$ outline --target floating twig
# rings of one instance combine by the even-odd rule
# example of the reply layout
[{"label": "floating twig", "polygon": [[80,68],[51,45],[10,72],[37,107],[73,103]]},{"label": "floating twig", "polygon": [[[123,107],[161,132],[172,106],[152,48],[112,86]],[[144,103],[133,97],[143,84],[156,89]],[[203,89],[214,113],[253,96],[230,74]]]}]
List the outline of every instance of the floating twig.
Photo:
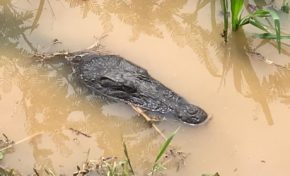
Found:
[{"label": "floating twig", "polygon": [[18,141],[5,147],[1,149],[0,148],[0,152],[2,152],[14,146],[15,145],[22,143],[35,137],[44,133],[40,132],[38,133],[36,133],[32,135]]},{"label": "floating twig", "polygon": [[38,58],[39,61],[43,62],[45,60],[53,59],[57,57],[61,57],[65,58],[66,57],[70,54],[72,53],[67,52],[63,51],[65,52],[55,52],[51,54],[43,54],[37,53],[33,54],[32,58],[33,57]]},{"label": "floating twig", "polygon": [[38,172],[34,167],[33,170],[36,176],[40,176]]},{"label": "floating twig", "polygon": [[131,107],[139,114],[149,123],[150,123],[151,126],[158,132],[161,137],[165,140],[167,139],[166,137],[162,132],[156,125],[154,122],[154,120],[146,114],[144,112],[141,108],[137,107],[135,107],[135,106],[131,104]]},{"label": "floating twig", "polygon": [[[131,104],[131,107],[147,121],[160,135],[166,142],[168,139],[156,125],[154,120],[146,114],[144,112],[142,109]],[[171,144],[169,144],[169,145],[171,149],[169,149],[171,157],[175,159],[176,159],[177,163],[177,171],[183,166],[186,158],[187,158],[188,154],[185,153],[181,151],[176,151],[174,148],[173,149]],[[169,155],[170,154],[167,154],[167,158]],[[165,161],[164,165],[166,163]]]},{"label": "floating twig", "polygon": [[80,134],[88,138],[92,137],[91,136],[85,133],[73,128],[69,128],[69,130],[70,130],[76,134],[76,135],[80,135]]}]

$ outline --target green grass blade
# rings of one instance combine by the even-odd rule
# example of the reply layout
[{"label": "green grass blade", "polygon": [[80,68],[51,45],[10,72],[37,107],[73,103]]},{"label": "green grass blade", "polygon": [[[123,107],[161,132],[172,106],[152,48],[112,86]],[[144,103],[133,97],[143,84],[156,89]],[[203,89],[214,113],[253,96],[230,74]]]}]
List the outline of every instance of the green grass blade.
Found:
[{"label": "green grass blade", "polygon": [[269,17],[270,15],[270,14],[267,10],[259,9],[255,11],[251,14],[244,18],[245,20],[242,21],[241,24],[242,25],[248,24],[249,23],[254,26],[266,32],[269,32],[269,30],[266,25],[265,25],[258,20],[257,17]]},{"label": "green grass blade", "polygon": [[233,31],[237,31],[238,30],[241,18],[241,12],[244,4],[244,0],[231,0],[231,4],[232,20],[232,29]]},{"label": "green grass blade", "polygon": [[108,170],[107,171],[107,176],[114,176],[115,172],[115,166],[116,168],[115,163],[116,165],[115,161],[113,164],[111,164],[107,162],[103,162],[105,163]]},{"label": "green grass blade", "polygon": [[276,40],[279,53],[281,52],[281,38],[280,23],[280,18],[277,13],[273,10],[269,9],[268,12],[269,12],[271,16],[274,21],[276,36]]},{"label": "green grass blade", "polygon": [[135,175],[134,172],[133,167],[132,167],[130,159],[128,153],[127,147],[124,141],[123,142],[124,154],[125,154],[128,164],[133,175]]},{"label": "green grass blade", "polygon": [[249,21],[249,23],[258,28],[266,32],[269,32],[269,29],[267,27],[254,17],[252,17]]},{"label": "green grass blade", "polygon": [[[276,39],[277,38],[276,34],[268,33],[265,33],[261,34],[256,34],[255,37],[263,39]],[[290,36],[280,36],[281,39],[290,39]]]},{"label": "green grass blade", "polygon": [[156,158],[153,166],[151,175],[153,176],[155,171],[159,168],[161,168],[164,166],[160,165],[159,161],[166,151],[170,144],[172,140],[178,131],[179,129],[178,127],[166,140],[162,145]]},{"label": "green grass blade", "polygon": [[244,25],[249,24],[249,22],[251,18],[250,16],[246,16],[246,17],[241,18],[239,24],[239,26],[243,26]]},{"label": "green grass blade", "polygon": [[157,163],[161,158],[165,152],[172,140],[178,131],[179,129],[178,127],[166,140],[161,147],[159,152],[156,158],[154,163]]},{"label": "green grass blade", "polygon": [[262,9],[258,9],[256,10],[255,10],[253,14],[252,15],[252,16],[259,17],[269,17],[270,15],[269,11],[267,10]]}]

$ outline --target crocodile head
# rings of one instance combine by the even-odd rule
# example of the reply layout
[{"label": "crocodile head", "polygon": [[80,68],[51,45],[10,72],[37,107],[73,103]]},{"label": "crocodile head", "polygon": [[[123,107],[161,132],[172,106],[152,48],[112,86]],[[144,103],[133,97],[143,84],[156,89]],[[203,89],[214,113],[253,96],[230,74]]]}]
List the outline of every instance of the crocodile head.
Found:
[{"label": "crocodile head", "polygon": [[188,124],[192,125],[196,125],[201,123],[205,121],[208,117],[208,115],[204,110],[197,106],[193,105],[184,105],[180,107],[179,106],[179,110],[177,110],[177,115],[180,119],[182,121]]}]

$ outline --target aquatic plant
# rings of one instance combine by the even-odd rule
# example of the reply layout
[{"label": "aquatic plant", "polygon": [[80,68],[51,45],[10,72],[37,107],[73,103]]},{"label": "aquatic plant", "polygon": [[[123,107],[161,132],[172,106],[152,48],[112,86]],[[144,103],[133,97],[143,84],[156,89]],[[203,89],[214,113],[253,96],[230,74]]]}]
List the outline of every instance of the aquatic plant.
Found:
[{"label": "aquatic plant", "polygon": [[224,36],[224,41],[227,42],[228,28],[228,12],[227,14],[228,10],[228,2],[227,0],[223,0],[221,1],[222,3],[223,10],[224,14],[223,12],[224,20],[224,29],[222,35],[223,38]]},{"label": "aquatic plant", "polygon": [[11,169],[7,169],[0,167],[0,175],[3,176],[18,176],[18,175],[13,169],[9,170]]},{"label": "aquatic plant", "polygon": [[158,153],[154,162],[154,164],[152,170],[152,175],[156,172],[160,170],[161,170],[165,169],[164,165],[160,162],[160,160],[165,153],[170,144],[172,140],[178,131],[179,129],[178,127],[165,141],[162,145]]},{"label": "aquatic plant", "polygon": [[289,3],[285,1],[287,0],[283,0],[282,6],[281,7],[281,11],[283,11],[283,12],[288,14],[289,12]]},{"label": "aquatic plant", "polygon": [[11,53],[11,51],[23,52],[24,50],[21,46],[21,48],[18,47],[19,41],[22,37],[23,40],[32,51],[36,51],[35,47],[32,44],[29,40],[26,34],[26,32],[32,27],[27,23],[33,18],[33,14],[32,11],[18,10],[21,8],[15,8],[17,7],[13,4],[12,0],[3,0],[5,1],[0,1],[0,56],[5,55],[10,55],[7,53]]},{"label": "aquatic plant", "polygon": [[[238,31],[239,28],[245,25],[250,24],[255,27],[263,31],[265,33],[263,33],[256,35],[256,37],[264,39],[275,39],[277,44],[277,48],[279,53],[281,52],[281,39],[284,38],[290,38],[290,36],[281,36],[280,22],[280,18],[276,11],[271,9],[261,9],[257,8],[244,17],[243,18],[242,13],[244,6],[244,0],[232,0],[230,1],[231,7],[231,21],[232,31],[234,32]],[[227,16],[228,10],[227,8],[228,0],[222,0],[223,5],[224,19],[224,23],[227,24],[228,22]],[[269,16],[272,20],[273,25],[274,29],[262,23],[261,18],[269,18]],[[226,25],[224,25],[224,28],[225,28],[229,27]],[[227,31],[227,29],[223,29],[225,30],[223,31]],[[226,40],[226,36],[224,36],[225,38],[225,42]]]},{"label": "aquatic plant", "polygon": [[[97,160],[88,160],[83,164],[82,168],[78,166],[77,167],[77,171],[72,175],[75,176],[81,176],[95,174],[99,175],[114,176],[120,175],[125,176],[132,176],[136,175],[133,168],[128,152],[125,142],[123,142],[124,153],[126,158],[127,159],[121,160],[120,160],[116,157],[105,157],[107,158],[102,157],[101,159]],[[179,128],[178,128],[167,138],[161,146],[158,152],[153,165],[152,170],[148,175],[152,175],[152,176],[157,172],[162,170],[165,169],[164,165],[161,161],[172,141],[177,132],[178,132]]]},{"label": "aquatic plant", "polygon": [[4,159],[5,152],[4,154],[5,149],[7,149],[13,145],[14,143],[14,141],[13,141],[8,138],[6,134],[2,133],[2,136],[0,138],[0,161]]},{"label": "aquatic plant", "polygon": [[127,147],[124,141],[123,142],[124,154],[125,154],[127,166],[126,164],[124,168],[123,166],[125,173],[129,173],[127,174],[132,173],[134,175],[135,175],[131,162],[131,160],[130,160],[128,152]]},{"label": "aquatic plant", "polygon": [[[98,160],[89,160],[85,161],[82,167],[77,166],[77,171],[72,175],[74,176],[97,175],[116,176],[120,175],[125,176],[133,176],[135,175],[128,152],[125,142],[123,142],[124,154],[126,159],[120,160],[116,157],[112,157],[102,158]],[[149,175],[155,175],[153,174],[165,168],[160,161],[163,157],[167,150],[174,137],[179,129],[178,128],[167,138],[161,146],[154,162],[153,166],[152,171]],[[0,176],[21,176],[17,173],[12,169],[5,169],[0,166]],[[5,134],[5,141],[0,139],[0,145],[2,141],[3,145],[4,144],[0,150],[2,158],[0,160],[4,158],[2,151],[3,151],[11,147],[10,141],[7,145],[8,140],[9,141]],[[56,174],[51,170],[47,168],[44,168],[45,174],[48,176],[55,176]],[[32,138],[36,135],[33,135],[18,142],[12,144],[14,145]],[[41,175],[34,167],[33,172],[37,175]]]}]

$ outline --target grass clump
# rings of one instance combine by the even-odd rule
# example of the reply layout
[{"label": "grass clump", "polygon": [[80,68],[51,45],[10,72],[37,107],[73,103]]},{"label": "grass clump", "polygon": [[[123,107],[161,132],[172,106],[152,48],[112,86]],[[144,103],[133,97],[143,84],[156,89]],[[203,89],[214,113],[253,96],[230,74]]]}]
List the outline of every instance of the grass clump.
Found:
[{"label": "grass clump", "polygon": [[[244,0],[232,0],[230,1],[231,11],[231,23],[232,21],[231,27],[233,32],[239,31],[238,30],[238,29],[245,25],[249,24],[263,31],[263,33],[256,35],[256,37],[264,39],[272,39],[276,40],[278,52],[280,53],[281,51],[281,39],[284,38],[290,38],[290,36],[281,36],[280,19],[279,15],[277,14],[275,10],[271,9],[258,9],[258,8],[254,10],[247,15],[242,17],[242,13],[244,8]],[[228,23],[227,14],[227,8],[226,4],[228,4],[228,0],[222,0],[224,16],[224,23],[226,24]],[[265,25],[262,21],[263,17],[265,19],[271,19],[271,23],[270,26]],[[228,25],[224,25],[224,28],[228,28]],[[228,29],[224,29],[225,32]],[[226,37],[225,40],[226,42]]]},{"label": "grass clump", "polygon": [[[126,144],[123,141],[123,144],[125,159],[121,160],[116,157],[103,157],[98,160],[89,160],[85,161],[81,167],[77,165],[77,171],[73,173],[73,176],[87,176],[91,175],[110,176],[134,176],[136,175],[133,169],[132,163],[130,159]],[[161,161],[170,145],[179,128],[178,128],[167,138],[161,146],[155,160],[153,164],[152,171],[147,175],[154,175],[159,172],[165,169],[164,165]],[[12,169],[5,169],[0,166],[0,176],[21,176]],[[0,149],[5,149],[13,143],[5,135],[2,136],[5,136],[3,140],[0,140],[0,145],[1,143]],[[52,170],[45,168],[45,176],[57,176]],[[0,152],[0,160],[4,158],[4,153]],[[35,175],[40,175],[36,169],[33,169]]]},{"label": "grass clump", "polygon": [[[4,159],[5,153],[5,149],[8,147],[13,145],[14,143],[15,142],[11,140],[3,133],[2,132],[2,137],[0,137],[0,161]],[[0,176],[2,176],[1,173]]]},{"label": "grass clump", "polygon": [[[78,166],[77,167],[77,171],[72,175],[75,176],[100,175],[103,176],[133,176],[137,175],[134,171],[128,152],[126,144],[123,141],[123,144],[125,159],[121,160],[116,157],[109,157],[105,158],[103,157],[98,160],[88,160],[84,163],[82,167]],[[148,175],[152,176],[161,171],[165,169],[164,165],[165,164],[161,162],[161,160],[164,156],[179,128],[178,128],[167,138],[161,146],[153,164],[152,170]]]},{"label": "grass clump", "polygon": [[97,160],[89,160],[84,163],[82,167],[77,166],[77,171],[72,175],[75,176],[82,176],[91,175],[110,176],[120,176],[118,175],[126,176],[130,176],[134,175],[134,172],[130,171],[128,163],[126,160],[118,160],[118,158],[116,157],[108,157],[106,158],[102,157],[101,159]]},{"label": "grass clump", "polygon": [[20,175],[16,173],[13,169],[7,169],[0,167],[0,176],[20,176]]}]

